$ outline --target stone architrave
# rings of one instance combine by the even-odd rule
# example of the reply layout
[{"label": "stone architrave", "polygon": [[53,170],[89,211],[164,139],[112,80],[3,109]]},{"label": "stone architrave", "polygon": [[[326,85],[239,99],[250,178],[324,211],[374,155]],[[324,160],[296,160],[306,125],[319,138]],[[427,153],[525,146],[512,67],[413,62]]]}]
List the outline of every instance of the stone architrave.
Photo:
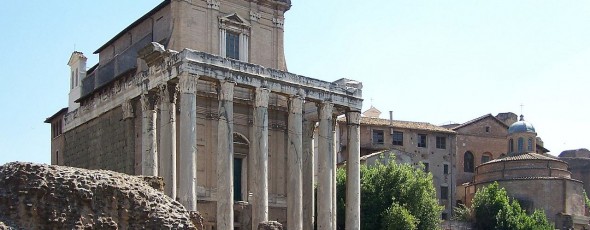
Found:
[{"label": "stone architrave", "polygon": [[249,189],[250,188],[252,195],[252,229],[256,229],[258,223],[268,221],[268,103],[270,90],[266,88],[257,88],[255,94],[255,107],[253,113],[254,121],[253,119],[252,137],[250,142],[249,171],[251,174]]},{"label": "stone architrave", "polygon": [[197,153],[196,106],[196,93],[198,76],[184,73],[180,75],[178,87],[180,92],[180,107],[179,126],[183,128],[180,129],[179,156],[179,169],[178,182],[179,184],[177,193],[180,203],[184,205],[187,210],[192,211],[197,211]]},{"label": "stone architrave", "polygon": [[348,156],[346,165],[347,169],[346,192],[346,204],[345,225],[346,229],[355,230],[360,230],[360,198],[361,200],[360,191],[360,125],[361,113],[358,111],[349,111],[346,113],[347,131],[347,148]]},{"label": "stone architrave", "polygon": [[335,170],[334,159],[333,161],[334,154],[333,119],[332,112],[333,108],[333,104],[329,102],[324,102],[320,104],[319,117],[318,152],[318,166],[317,205],[317,222],[318,230],[333,230],[335,226],[333,215],[333,197],[334,193],[333,182],[333,177]]},{"label": "stone architrave", "polygon": [[163,83],[160,87],[160,147],[160,176],[164,179],[165,187],[165,193],[172,198],[176,200],[177,185],[176,172],[176,106],[177,88]]},{"label": "stone architrave", "polygon": [[303,153],[302,146],[302,115],[303,97],[296,95],[290,98],[288,120],[288,131],[287,162],[288,177],[287,186],[287,229],[303,229],[302,206],[302,157]]},{"label": "stone architrave", "polygon": [[157,115],[157,107],[153,96],[147,93],[141,94],[142,114],[142,175],[151,176],[158,176],[158,161],[156,125]]},{"label": "stone architrave", "polygon": [[217,208],[216,213],[217,229],[234,229],[234,218],[233,201],[234,197],[233,184],[233,157],[234,153],[233,140],[233,98],[235,82],[229,81],[222,81],[220,84],[220,90],[218,94],[219,100],[218,98],[219,107],[218,112],[219,116],[218,125],[218,131],[217,135],[218,139],[217,154]]}]

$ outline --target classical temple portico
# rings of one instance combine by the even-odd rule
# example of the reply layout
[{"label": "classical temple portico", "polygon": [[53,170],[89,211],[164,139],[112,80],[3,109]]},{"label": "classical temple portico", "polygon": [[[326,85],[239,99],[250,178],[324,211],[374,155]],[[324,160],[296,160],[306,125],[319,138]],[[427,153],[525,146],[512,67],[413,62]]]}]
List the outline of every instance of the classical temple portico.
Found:
[{"label": "classical temple portico", "polygon": [[[287,229],[311,229],[315,220],[319,230],[335,230],[335,173],[334,123],[336,116],[345,114],[348,122],[348,167],[346,225],[348,229],[360,229],[359,117],[362,104],[360,83],[352,80],[342,79],[335,82],[327,82],[201,52],[186,49],[181,52],[166,50],[158,43],[152,43],[139,52],[139,56],[147,65],[132,78],[119,84],[122,88],[115,91],[106,90],[105,97],[125,98],[124,103],[115,103],[111,100],[103,100],[99,97],[88,99],[76,113],[67,114],[66,130],[75,127],[76,123],[85,121],[120,106],[126,114],[141,114],[141,167],[143,175],[156,175],[165,178],[165,193],[176,199],[189,210],[198,210],[214,216],[216,229],[256,229],[259,222],[270,220],[270,207],[285,207]],[[248,204],[251,210],[248,227],[243,225],[244,221],[234,216],[236,198]],[[313,163],[313,154],[318,154],[317,217],[313,217]],[[319,128],[318,151],[314,153],[312,135],[315,127]],[[269,143],[269,137],[281,139],[275,135],[282,133],[285,139],[283,147],[276,143]],[[271,182],[283,178],[280,174],[269,174],[271,170],[284,173],[284,189]],[[244,133],[250,138],[243,143],[234,139],[235,133]],[[139,100],[143,106],[141,111],[133,111],[132,102]],[[199,106],[206,103],[209,108],[217,107],[206,112]],[[235,127],[239,119],[246,121],[246,126]],[[235,149],[235,144],[247,144],[247,148]],[[269,191],[283,191],[285,195],[275,195]],[[93,113],[86,112],[85,107],[92,106]],[[274,120],[285,121],[284,128]],[[214,201],[214,209],[206,205]],[[209,176],[208,172],[215,172],[214,176]]]}]

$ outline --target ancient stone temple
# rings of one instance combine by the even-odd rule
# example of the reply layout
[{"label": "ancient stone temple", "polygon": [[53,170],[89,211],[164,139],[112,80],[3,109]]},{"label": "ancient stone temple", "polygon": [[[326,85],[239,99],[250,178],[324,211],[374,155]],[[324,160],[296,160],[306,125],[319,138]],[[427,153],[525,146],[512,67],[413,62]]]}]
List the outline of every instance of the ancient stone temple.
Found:
[{"label": "ancient stone temple", "polygon": [[[313,229],[314,220],[319,229],[334,229],[336,217],[335,176],[335,117],[346,114],[348,140],[347,229],[360,229],[359,134],[362,83],[344,78],[328,82],[287,72],[283,50],[283,30],[284,14],[291,6],[290,0],[265,0],[261,1],[239,0],[166,0],[130,25],[97,50],[99,63],[86,70],[86,58],[81,52],[74,52],[69,62],[72,72],[69,106],[47,119],[52,125],[52,163],[92,169],[106,169],[132,174],[164,177],[166,194],[177,200],[189,210],[199,210],[203,216],[206,229],[257,229],[258,222],[277,220],[290,229]],[[314,153],[313,138],[314,129],[318,129],[318,147]],[[314,184],[317,184],[317,216],[314,216]],[[318,164],[318,179],[314,182],[313,164]]]}]

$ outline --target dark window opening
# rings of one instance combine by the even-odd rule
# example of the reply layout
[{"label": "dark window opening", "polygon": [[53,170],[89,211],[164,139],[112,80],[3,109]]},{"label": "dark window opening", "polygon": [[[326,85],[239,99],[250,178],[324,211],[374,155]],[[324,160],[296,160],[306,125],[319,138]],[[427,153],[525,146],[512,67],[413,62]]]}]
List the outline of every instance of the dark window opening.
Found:
[{"label": "dark window opening", "polygon": [[234,173],[233,171],[234,176],[233,180],[234,188],[234,201],[242,201],[242,195],[241,191],[242,181],[242,159],[240,158],[234,158]]},{"label": "dark window opening", "polygon": [[418,134],[418,147],[427,147],[427,135],[425,134]]},{"label": "dark window opening", "polygon": [[384,144],[384,131],[382,130],[373,130],[373,144]]},{"label": "dark window opening", "polygon": [[392,135],[392,140],[393,138],[392,144],[394,145],[403,146],[403,134],[402,132],[394,131]]},{"label": "dark window opening", "polygon": [[448,187],[446,186],[441,186],[440,189],[441,200],[447,200],[448,198]]},{"label": "dark window opening", "polygon": [[226,32],[226,57],[234,59],[239,60],[239,34],[230,32]]},{"label": "dark window opening", "polygon": [[443,171],[444,175],[448,175],[449,173],[449,165],[448,164],[444,164],[443,167]]},{"label": "dark window opening", "polygon": [[446,149],[446,137],[438,137],[437,135],[436,140],[436,148],[441,149]]},{"label": "dark window opening", "polygon": [[425,162],[423,162],[424,170],[424,172],[428,173],[429,171],[429,163]]},{"label": "dark window opening", "polygon": [[466,151],[464,155],[464,172],[474,172],[474,158],[473,154],[469,151]]}]

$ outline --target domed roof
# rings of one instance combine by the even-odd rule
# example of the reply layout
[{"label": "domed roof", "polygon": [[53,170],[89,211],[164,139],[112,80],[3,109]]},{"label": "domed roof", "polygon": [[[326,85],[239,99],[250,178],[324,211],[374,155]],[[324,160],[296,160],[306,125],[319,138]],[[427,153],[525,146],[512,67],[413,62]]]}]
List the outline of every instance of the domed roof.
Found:
[{"label": "domed roof", "polygon": [[521,117],[520,121],[514,123],[509,127],[508,132],[509,134],[518,133],[530,132],[531,133],[536,133],[534,126],[531,123],[524,121],[524,117],[522,114]]}]

